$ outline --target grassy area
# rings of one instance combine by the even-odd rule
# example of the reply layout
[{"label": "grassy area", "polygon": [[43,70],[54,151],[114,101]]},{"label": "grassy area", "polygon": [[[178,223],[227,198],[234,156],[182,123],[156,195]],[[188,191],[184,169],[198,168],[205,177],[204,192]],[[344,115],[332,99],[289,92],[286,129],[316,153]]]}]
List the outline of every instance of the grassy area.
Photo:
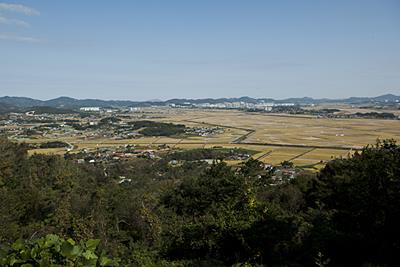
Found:
[{"label": "grassy area", "polygon": [[65,148],[44,148],[42,149],[36,149],[28,150],[28,155],[41,154],[45,154],[50,155],[48,154],[62,155],[66,152]]},{"label": "grassy area", "polygon": [[309,150],[306,148],[302,148],[282,147],[274,147],[269,151],[271,151],[267,156],[260,159],[262,161],[266,163],[275,164],[273,165],[279,164],[283,161],[285,160],[289,160]]}]

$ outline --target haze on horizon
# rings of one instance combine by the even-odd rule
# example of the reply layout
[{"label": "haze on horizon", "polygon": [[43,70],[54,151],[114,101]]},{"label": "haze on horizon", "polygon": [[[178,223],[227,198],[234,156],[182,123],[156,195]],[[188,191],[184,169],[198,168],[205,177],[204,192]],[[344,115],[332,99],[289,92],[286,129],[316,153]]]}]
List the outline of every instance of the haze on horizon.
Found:
[{"label": "haze on horizon", "polygon": [[236,1],[232,0],[176,1],[80,1],[24,0],[0,1],[0,95],[23,96],[44,99],[66,96],[83,98],[142,100],[154,99],[222,97],[237,97],[241,96],[283,98],[308,96],[318,98],[343,98],[351,96],[375,96],[388,93],[400,94],[400,2],[396,0],[304,1]]}]

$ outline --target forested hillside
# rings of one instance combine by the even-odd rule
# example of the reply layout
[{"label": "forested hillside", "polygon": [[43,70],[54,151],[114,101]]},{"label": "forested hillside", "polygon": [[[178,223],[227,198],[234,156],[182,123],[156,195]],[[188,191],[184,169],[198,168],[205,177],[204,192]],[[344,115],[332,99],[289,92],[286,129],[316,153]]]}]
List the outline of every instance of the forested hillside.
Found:
[{"label": "forested hillside", "polygon": [[260,162],[251,159],[237,169],[220,163],[209,166],[203,162],[189,162],[171,167],[166,160],[141,159],[109,164],[79,164],[58,156],[34,155],[28,158],[25,145],[12,143],[4,139],[0,143],[0,266],[246,266],[400,266],[400,146],[389,140],[367,147],[350,158],[333,160],[317,174],[308,173],[279,185],[272,185],[270,170],[265,170]]}]

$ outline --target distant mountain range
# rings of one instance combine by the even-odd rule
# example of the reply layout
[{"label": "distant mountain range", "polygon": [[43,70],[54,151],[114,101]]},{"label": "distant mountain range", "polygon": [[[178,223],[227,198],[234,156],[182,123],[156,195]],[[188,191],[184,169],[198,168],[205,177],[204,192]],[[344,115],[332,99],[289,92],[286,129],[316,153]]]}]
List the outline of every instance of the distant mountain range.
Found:
[{"label": "distant mountain range", "polygon": [[216,99],[212,98],[198,99],[172,99],[164,101],[159,100],[151,101],[108,100],[90,99],[76,99],[68,97],[61,97],[49,100],[40,100],[24,97],[12,97],[8,96],[0,97],[0,112],[25,109],[31,107],[51,107],[56,108],[71,109],[91,106],[107,108],[105,107],[142,107],[154,105],[168,105],[173,104],[178,105],[199,104],[208,103],[213,104],[227,102],[236,102],[259,103],[265,102],[284,103],[307,104],[333,103],[358,104],[400,103],[400,97],[392,94],[386,94],[375,97],[353,97],[342,99],[316,99],[308,97],[298,98],[292,98],[277,100],[270,98],[252,98],[247,96],[238,98],[220,98]]}]

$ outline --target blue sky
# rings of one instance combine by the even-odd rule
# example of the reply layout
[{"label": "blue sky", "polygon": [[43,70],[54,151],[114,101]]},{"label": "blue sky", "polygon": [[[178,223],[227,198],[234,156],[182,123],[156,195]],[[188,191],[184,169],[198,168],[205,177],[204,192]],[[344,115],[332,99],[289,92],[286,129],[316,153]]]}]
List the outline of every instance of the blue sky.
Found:
[{"label": "blue sky", "polygon": [[180,98],[225,97],[243,96],[280,98],[309,96],[339,98],[351,96],[373,96],[386,93],[400,94],[400,0],[323,1],[213,0],[189,1],[160,0],[80,1],[76,0],[0,1],[0,95],[26,96],[43,99],[64,96],[80,98],[123,99],[138,100]]}]

